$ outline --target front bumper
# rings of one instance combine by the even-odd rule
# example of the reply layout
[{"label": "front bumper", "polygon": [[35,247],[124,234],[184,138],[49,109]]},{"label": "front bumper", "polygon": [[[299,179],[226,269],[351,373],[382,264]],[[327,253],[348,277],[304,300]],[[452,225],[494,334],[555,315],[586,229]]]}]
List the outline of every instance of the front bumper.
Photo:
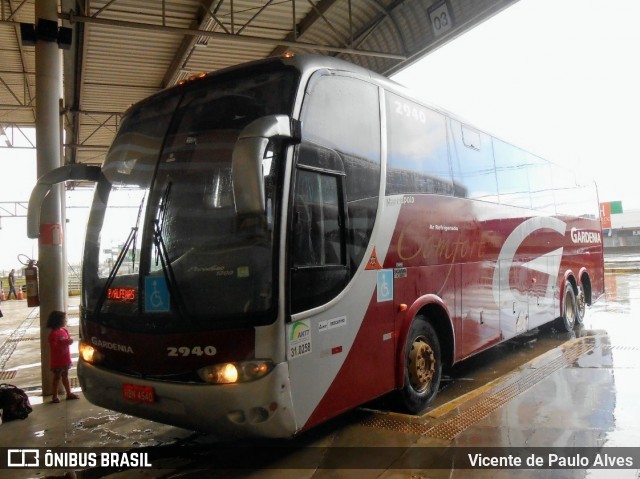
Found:
[{"label": "front bumper", "polygon": [[[225,437],[259,436],[277,438],[293,436],[299,429],[294,416],[287,363],[280,363],[265,377],[252,382],[222,385],[194,384],[145,380],[108,371],[79,360],[78,365],[78,377],[85,397],[93,404],[134,416],[184,428],[218,434]],[[151,404],[123,400],[123,383],[154,387],[155,402]]]}]

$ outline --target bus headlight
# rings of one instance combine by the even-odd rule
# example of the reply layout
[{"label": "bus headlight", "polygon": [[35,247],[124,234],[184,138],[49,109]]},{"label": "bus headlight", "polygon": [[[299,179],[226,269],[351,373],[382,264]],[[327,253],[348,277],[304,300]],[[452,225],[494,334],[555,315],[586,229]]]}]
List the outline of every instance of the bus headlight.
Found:
[{"label": "bus headlight", "polygon": [[95,348],[91,345],[83,341],[80,341],[78,351],[79,349],[79,355],[86,363],[94,364],[100,361],[101,357],[101,353]]},{"label": "bus headlight", "polygon": [[255,360],[253,361],[223,363],[204,367],[198,370],[198,374],[203,381],[214,384],[228,384],[252,381],[260,378],[266,375],[273,369],[273,365],[272,361],[266,360]]}]

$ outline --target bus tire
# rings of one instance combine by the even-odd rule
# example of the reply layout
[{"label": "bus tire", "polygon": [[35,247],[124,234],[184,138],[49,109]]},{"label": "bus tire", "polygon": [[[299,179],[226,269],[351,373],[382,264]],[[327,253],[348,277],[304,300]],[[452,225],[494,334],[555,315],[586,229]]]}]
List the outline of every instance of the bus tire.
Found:
[{"label": "bus tire", "polygon": [[441,351],[438,337],[432,325],[422,316],[417,316],[413,321],[408,333],[404,353],[405,357],[404,378],[404,384],[400,391],[400,398],[401,404],[410,414],[417,414],[428,406],[434,399],[438,392],[442,371]]},{"label": "bus tire", "polygon": [[582,286],[578,286],[578,293],[576,297],[576,316],[575,320],[578,325],[583,325],[586,314],[586,296],[584,290]]},{"label": "bus tire", "polygon": [[576,296],[572,284],[568,281],[566,281],[564,286],[563,307],[563,315],[558,319],[558,323],[562,331],[571,332],[575,326],[578,306],[577,305]]}]

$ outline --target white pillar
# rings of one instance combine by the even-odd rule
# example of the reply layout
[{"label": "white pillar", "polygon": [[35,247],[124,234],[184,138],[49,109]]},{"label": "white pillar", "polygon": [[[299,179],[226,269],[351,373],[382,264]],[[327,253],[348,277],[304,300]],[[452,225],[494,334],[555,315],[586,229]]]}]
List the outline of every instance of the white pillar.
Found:
[{"label": "white pillar", "polygon": [[[64,213],[61,200],[64,193],[64,183],[53,187],[42,205],[38,263],[39,272],[40,314],[43,395],[49,395],[53,393],[51,386],[52,376],[50,369],[47,319],[51,311],[58,310],[65,311],[66,297],[63,287],[65,283],[64,246]],[[38,39],[35,46],[36,68],[36,119],[37,171],[38,177],[51,170],[61,166],[60,103],[62,88],[62,68],[61,53],[56,42]],[[35,0],[35,19],[36,29],[39,18],[57,22],[57,0]]]}]

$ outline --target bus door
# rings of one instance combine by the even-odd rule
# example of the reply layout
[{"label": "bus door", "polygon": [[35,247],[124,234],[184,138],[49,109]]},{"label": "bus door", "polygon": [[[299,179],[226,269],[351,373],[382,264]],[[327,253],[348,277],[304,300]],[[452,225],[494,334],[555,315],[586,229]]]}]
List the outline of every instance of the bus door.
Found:
[{"label": "bus door", "polygon": [[290,320],[287,325],[287,353],[292,389],[300,392],[292,396],[298,420],[304,428],[388,391],[393,386],[393,376],[383,378],[380,369],[384,364],[393,364],[393,341],[389,341],[389,353],[384,355],[382,321],[394,319],[380,313],[376,295],[376,271],[365,271],[362,265],[367,259],[377,212],[380,182],[380,112],[378,87],[351,76],[320,71],[314,75],[307,86],[301,114],[302,142],[296,149],[291,188],[288,247],[289,285],[288,289]]}]

